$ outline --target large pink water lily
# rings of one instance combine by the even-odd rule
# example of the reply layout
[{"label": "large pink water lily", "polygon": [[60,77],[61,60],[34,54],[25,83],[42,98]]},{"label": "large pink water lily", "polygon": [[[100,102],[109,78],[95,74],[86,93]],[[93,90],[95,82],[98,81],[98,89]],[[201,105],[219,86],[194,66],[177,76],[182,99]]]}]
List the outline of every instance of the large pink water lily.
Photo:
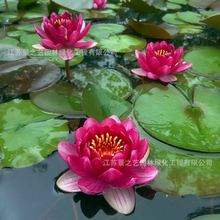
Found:
[{"label": "large pink water lily", "polygon": [[81,15],[74,17],[68,12],[65,12],[60,15],[55,14],[57,13],[52,13],[49,18],[45,16],[42,23],[41,28],[35,25],[35,30],[42,39],[39,44],[33,46],[34,48],[42,50],[44,49],[55,50],[59,50],[59,55],[62,59],[67,60],[71,60],[74,56],[74,49],[77,48],[87,49],[96,46],[97,43],[93,41],[81,41],[88,33],[90,29],[91,25],[86,23]]},{"label": "large pink water lily", "polygon": [[93,3],[93,8],[96,9],[105,9],[107,4],[107,0],[94,0]]},{"label": "large pink water lily", "polygon": [[67,163],[70,169],[57,180],[57,186],[62,190],[68,192],[83,192],[87,194],[96,194],[103,193],[104,197],[109,204],[120,213],[129,214],[135,208],[135,195],[133,186],[143,184],[147,184],[153,180],[159,172],[154,166],[144,163],[149,153],[149,147],[146,139],[140,139],[139,131],[135,127],[134,122],[129,119],[121,122],[117,116],[113,116],[98,123],[95,119],[91,118],[87,119],[82,127],[77,130],[74,135],[75,141],[74,143],[66,141],[59,142],[58,151],[60,155]]},{"label": "large pink water lily", "polygon": [[152,42],[147,45],[146,50],[146,54],[144,54],[136,49],[136,57],[138,61],[140,68],[136,69],[133,69],[132,72],[137,75],[142,77],[146,77],[155,80],[159,79],[160,80],[167,83],[172,82],[177,80],[176,76],[174,74],[180,73],[192,67],[192,64],[186,62],[182,59],[184,52],[183,48],[181,48],[175,49],[174,45],[172,44],[168,44],[167,42],[163,41],[162,42],[158,42],[154,43]]}]

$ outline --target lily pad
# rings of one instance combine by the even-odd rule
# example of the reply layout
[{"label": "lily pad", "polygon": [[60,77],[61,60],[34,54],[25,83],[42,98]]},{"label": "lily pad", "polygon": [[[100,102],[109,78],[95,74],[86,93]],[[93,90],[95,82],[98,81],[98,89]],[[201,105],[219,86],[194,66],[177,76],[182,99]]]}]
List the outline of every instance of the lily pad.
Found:
[{"label": "lily pad", "polygon": [[147,37],[159,39],[172,39],[173,37],[167,30],[160,26],[155,24],[150,23],[146,23],[138,22],[134,20],[130,20],[129,22],[129,26],[130,26],[138,33]]},{"label": "lily pad", "polygon": [[98,24],[92,25],[92,27],[90,31],[89,32],[89,36],[97,41],[99,41],[105,38],[107,38],[111,35],[116,34],[118,34],[124,31],[127,28],[123,25],[122,25],[111,23],[102,23]]},{"label": "lily pad", "polygon": [[78,1],[66,0],[65,1],[61,0],[53,0],[51,1],[65,8],[73,10],[92,8],[93,6],[93,0],[82,0]]},{"label": "lily pad", "polygon": [[195,218],[191,219],[192,220],[219,220],[220,218],[220,214],[208,214],[210,215],[205,215],[199,216]]},{"label": "lily pad", "polygon": [[67,134],[67,130],[66,121],[62,120],[54,119],[57,115],[51,114],[46,113],[41,111],[36,107],[29,101],[19,100],[13,100],[13,101],[0,105],[0,149],[2,156],[2,158],[0,162],[3,167],[23,167],[30,166],[39,162],[43,160],[54,151],[57,149],[57,145],[60,140],[66,138]]},{"label": "lily pad", "polygon": [[106,49],[110,51],[121,53],[126,53],[135,51],[136,49],[143,50],[146,45],[146,40],[143,39],[132,35],[113,35],[115,36],[110,36],[108,39],[104,39],[100,41],[99,47]]},{"label": "lily pad", "polygon": [[131,84],[128,78],[124,76],[123,75],[123,74],[113,69],[108,69],[104,68],[100,69],[96,68],[88,68],[84,69],[74,69],[73,72],[72,78],[76,88],[78,91],[82,91],[88,84],[88,83],[92,83],[97,85],[118,96],[122,98],[126,98],[131,94],[132,90]]},{"label": "lily pad", "polygon": [[203,152],[220,152],[220,101],[219,97],[220,93],[220,89],[214,89],[202,87],[196,87],[194,91],[194,102],[192,107],[185,98],[174,86],[163,87],[159,87],[155,87],[151,89],[146,93],[140,96],[135,103],[135,115],[137,120],[144,129],[147,132],[154,137],[168,144],[184,149]]},{"label": "lily pad", "polygon": [[199,0],[189,0],[189,5],[197,8],[205,8],[203,9],[207,8],[217,0],[207,0],[203,1]]},{"label": "lily pad", "polygon": [[22,24],[14,27],[16,28],[16,29],[21,31],[34,32],[35,32],[34,28],[34,24]]},{"label": "lily pad", "polygon": [[198,13],[190,11],[186,11],[184,12],[177,12],[177,16],[179,19],[188,23],[195,24],[199,24],[201,23],[202,15]]},{"label": "lily pad", "polygon": [[83,108],[85,112],[88,116],[93,117],[100,121],[102,121],[104,118],[109,117],[113,115],[121,116],[131,111],[131,104],[128,102],[117,96],[113,93],[111,93],[108,91],[96,85],[89,84],[86,88],[83,93]]},{"label": "lily pad", "polygon": [[209,77],[213,79],[215,78],[219,78],[220,80],[220,58],[219,60],[220,54],[220,49],[213,47],[208,47],[202,46],[200,47],[196,47],[192,49],[193,50],[189,52],[185,55],[184,59],[189,62],[192,62],[193,64],[192,70],[196,72],[201,75],[203,75]]},{"label": "lily pad", "polygon": [[107,19],[111,19],[115,17],[116,16],[116,12],[114,10],[110,9],[106,9],[104,10],[84,10],[80,11],[82,12],[85,19],[96,20]]},{"label": "lily pad", "polygon": [[0,44],[4,44],[17,46],[19,42],[18,40],[10,37],[6,37],[2,39],[0,39]]},{"label": "lily pad", "polygon": [[77,93],[72,84],[62,82],[62,83],[57,84],[47,89],[38,91],[36,92],[32,92],[30,95],[32,102],[40,108],[48,112],[57,113],[65,115],[74,115],[82,113],[81,102],[81,98]]},{"label": "lily pad", "polygon": [[159,170],[159,174],[155,180],[151,185],[152,188],[157,191],[163,192],[167,194],[182,196],[186,195],[209,196],[213,196],[220,195],[219,181],[220,175],[219,171],[220,167],[220,156],[214,156],[207,154],[202,154],[194,153],[189,151],[185,151],[177,150],[170,146],[160,143],[155,140],[150,141],[151,150],[150,155],[148,159],[148,163],[154,164]]},{"label": "lily pad", "polygon": [[59,68],[55,65],[47,60],[31,59],[25,59],[27,60],[22,60],[1,65],[0,68],[0,76],[1,86],[3,90],[3,94],[7,96],[14,96],[23,94],[27,93],[47,87],[55,83],[59,80],[61,76],[61,72]]},{"label": "lily pad", "polygon": [[[0,61],[14,61],[22,59],[26,57],[27,55],[27,54],[26,50],[23,49],[16,46],[5,44],[0,44]],[[0,76],[2,71],[0,69]]]},{"label": "lily pad", "polygon": [[207,18],[202,21],[203,22],[210,26],[215,28],[220,29],[220,14],[216,14]]}]

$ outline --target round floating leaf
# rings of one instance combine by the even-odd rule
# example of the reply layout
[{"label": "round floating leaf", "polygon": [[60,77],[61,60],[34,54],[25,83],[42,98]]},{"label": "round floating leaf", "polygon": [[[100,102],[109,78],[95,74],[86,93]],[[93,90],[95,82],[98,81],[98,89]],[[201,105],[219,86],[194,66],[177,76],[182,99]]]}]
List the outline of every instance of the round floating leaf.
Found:
[{"label": "round floating leaf", "polygon": [[99,20],[102,19],[111,19],[115,18],[116,14],[116,12],[114,10],[110,9],[107,9],[103,10],[82,10],[83,15],[85,19]]},{"label": "round floating leaf", "polygon": [[208,152],[220,152],[220,98],[219,100],[220,93],[220,89],[213,89],[202,87],[196,87],[194,91],[194,106],[192,107],[181,93],[172,86],[166,87],[156,87],[151,89],[146,93],[140,96],[135,103],[135,115],[137,120],[144,129],[146,131],[157,139],[179,148],[187,149],[195,151]]},{"label": "round floating leaf", "polygon": [[20,31],[16,30],[17,31],[11,31],[7,32],[7,35],[10,37],[19,37],[23,35],[24,34],[26,33],[24,31]]},{"label": "round floating leaf", "polygon": [[59,80],[61,76],[61,72],[59,68],[55,65],[47,60],[31,59],[25,59],[27,60],[22,60],[1,65],[0,68],[0,74],[1,88],[3,89],[3,93],[7,96],[13,96],[27,93],[47,87],[53,84]]},{"label": "round floating leaf", "polygon": [[93,0],[82,0],[78,1],[66,0],[65,1],[61,0],[53,0],[51,1],[65,8],[73,10],[83,9],[87,9],[87,8],[89,9],[93,7]]},{"label": "round floating leaf", "polygon": [[34,24],[22,24],[14,27],[16,28],[16,29],[21,31],[34,32],[35,32],[34,28]]},{"label": "round floating leaf", "polygon": [[[25,58],[27,55],[27,54],[26,50],[23,49],[16,46],[5,44],[0,44],[0,61],[14,61]],[[0,68],[0,75],[1,75],[1,71],[2,72]],[[1,79],[1,76],[0,77]]]},{"label": "round floating leaf", "polygon": [[181,9],[181,5],[180,4],[176,4],[171,2],[167,2],[167,9],[172,10],[180,10]]},{"label": "round floating leaf", "polygon": [[146,46],[146,42],[144,39],[131,35],[113,35],[115,36],[111,36],[107,39],[105,39],[101,40],[99,45],[101,48],[109,50],[114,52],[125,53],[132,52],[136,50],[137,49],[141,50]]},{"label": "round floating leaf", "polygon": [[170,0],[168,1],[176,4],[187,5],[188,1],[186,0]]},{"label": "round floating leaf", "polygon": [[129,24],[136,32],[141,34],[147,37],[159,39],[171,39],[174,37],[172,36],[171,36],[169,32],[162,27],[158,25],[149,23],[144,23],[138,22],[134,20],[131,20],[130,19]]},{"label": "round floating leaf", "polygon": [[182,20],[181,20],[178,18],[176,13],[168,13],[162,17],[162,20],[170,24],[176,25],[179,24],[184,24],[186,23]]},{"label": "round floating leaf", "polygon": [[3,167],[23,167],[30,166],[39,162],[43,160],[54,151],[57,149],[57,145],[60,140],[66,138],[67,134],[67,130],[66,121],[62,120],[54,119],[55,115],[46,113],[41,111],[36,107],[29,101],[17,100],[13,100],[13,101],[0,105],[0,150],[2,155],[2,159],[0,162]]},{"label": "round floating leaf", "polygon": [[92,83],[97,85],[105,89],[114,94],[123,98],[127,98],[131,93],[132,90],[130,82],[123,74],[113,69],[108,69],[104,68],[100,69],[96,68],[87,68],[85,69],[74,69],[73,72],[72,78],[77,90],[81,91],[89,84],[87,83]]},{"label": "round floating leaf", "polygon": [[13,38],[7,37],[4,38],[0,40],[0,44],[4,44],[17,46],[19,42],[19,41]]},{"label": "round floating leaf", "polygon": [[177,12],[177,16],[179,19],[188,23],[196,24],[200,24],[202,22],[200,22],[202,18],[201,14],[190,11],[187,11],[183,12]]},{"label": "round floating leaf", "polygon": [[210,26],[215,28],[220,29],[220,14],[215,14],[217,15],[214,15],[203,20],[203,22]]},{"label": "round floating leaf", "polygon": [[213,47],[194,47],[192,51],[188,52],[185,56],[184,59],[189,62],[192,62],[193,64],[192,70],[199,73],[200,74],[214,78],[220,78],[220,58],[219,60],[220,54],[220,49]]},{"label": "round floating leaf", "polygon": [[220,157],[214,156],[207,154],[199,154],[187,151],[178,151],[172,147],[161,143],[151,139],[150,144],[151,148],[150,155],[148,159],[149,163],[153,163],[159,170],[159,174],[150,186],[157,191],[163,192],[167,194],[183,196],[185,195],[212,196],[219,195],[220,193],[219,183],[220,175],[219,171],[220,167]]},{"label": "round floating leaf", "polygon": [[31,45],[38,44],[40,40],[40,39],[39,35],[35,34],[29,34],[25,33],[21,35],[20,38],[20,42],[24,44],[24,45],[28,45],[26,47],[32,48],[31,47],[33,46]]},{"label": "round floating leaf", "polygon": [[205,8],[203,9],[207,8],[217,0],[207,0],[203,1],[199,0],[189,0],[189,5],[197,8]]},{"label": "round floating leaf", "polygon": [[220,214],[208,214],[210,215],[205,215],[199,216],[195,218],[191,219],[192,220],[219,220],[220,218]]},{"label": "round floating leaf", "polygon": [[93,38],[97,41],[99,41],[105,38],[107,38],[111,35],[116,34],[123,32],[126,28],[125,26],[117,24],[109,23],[102,23],[98,24],[92,25],[92,27],[90,31],[89,32],[89,36]]},{"label": "round floating leaf", "polygon": [[186,23],[187,24],[178,25],[176,26],[180,29],[179,33],[182,34],[198,34],[202,32],[203,31],[201,27],[202,26],[188,24]]},{"label": "round floating leaf", "polygon": [[31,93],[30,96],[33,103],[42,109],[48,112],[50,112],[69,115],[73,115],[82,113],[81,102],[81,98],[76,92],[73,86],[73,85],[68,84],[63,82],[53,86],[47,89],[34,92]]},{"label": "round floating leaf", "polygon": [[105,118],[114,115],[121,116],[131,111],[131,104],[128,102],[117,96],[113,93],[111,93],[108,91],[98,86],[89,84],[86,88],[83,93],[83,108],[85,112],[88,116],[93,117],[98,120],[101,121]]}]

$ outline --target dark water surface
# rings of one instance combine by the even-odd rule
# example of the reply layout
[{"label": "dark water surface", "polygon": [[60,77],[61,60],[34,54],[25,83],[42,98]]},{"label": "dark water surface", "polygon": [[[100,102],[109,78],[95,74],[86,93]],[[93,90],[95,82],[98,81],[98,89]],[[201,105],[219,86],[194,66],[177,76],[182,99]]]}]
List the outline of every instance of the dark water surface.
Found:
[{"label": "dark water surface", "polygon": [[28,168],[18,169],[3,169],[0,174],[0,220],[75,220],[94,219],[119,220],[123,219],[130,220],[128,219],[167,220],[187,220],[203,214],[214,213],[220,213],[220,197],[208,198],[198,198],[194,196],[176,197],[157,192],[154,197],[154,192],[148,189],[143,187],[137,190],[136,197],[137,199],[135,211],[130,215],[126,216],[119,214],[112,210],[101,196],[87,196],[80,193],[74,194],[66,194],[56,191],[54,186],[56,177],[67,168],[65,164],[59,157],[56,152],[46,160],[38,164]]}]

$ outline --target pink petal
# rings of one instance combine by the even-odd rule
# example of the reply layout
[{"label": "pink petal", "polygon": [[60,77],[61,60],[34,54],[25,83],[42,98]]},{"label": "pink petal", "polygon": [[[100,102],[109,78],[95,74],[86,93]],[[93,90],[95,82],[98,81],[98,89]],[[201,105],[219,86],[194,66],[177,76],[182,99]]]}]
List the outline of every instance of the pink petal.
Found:
[{"label": "pink petal", "polygon": [[166,75],[159,78],[161,81],[162,81],[167,83],[176,81],[177,80],[176,76],[172,75]]},{"label": "pink petal", "polygon": [[178,67],[174,69],[175,73],[182,72],[192,67],[192,63],[190,63],[182,62],[182,63],[178,65]]},{"label": "pink petal", "polygon": [[48,39],[43,39],[40,43],[44,48],[54,50],[60,49],[64,46],[61,44],[53,44],[55,43]]},{"label": "pink petal", "polygon": [[121,121],[119,117],[115,115],[112,115],[110,118],[114,119],[117,123],[121,123]]},{"label": "pink petal", "polygon": [[115,181],[119,181],[123,176],[123,174],[118,170],[114,168],[110,168],[101,175],[99,176],[99,180],[100,179],[105,182],[111,185],[112,183],[113,185]]},{"label": "pink petal", "polygon": [[133,170],[135,176],[136,174],[135,180],[137,185],[138,184],[148,184],[155,179],[159,172],[155,166],[151,165],[145,163],[144,166],[134,167]]},{"label": "pink petal", "polygon": [[74,55],[74,51],[71,49],[61,49],[63,50],[59,50],[58,53],[59,57],[65,61],[73,59]]},{"label": "pink petal", "polygon": [[141,68],[146,71],[151,71],[150,67],[148,66],[147,61],[145,55],[141,52],[137,50],[135,52],[137,60]]},{"label": "pink petal", "polygon": [[135,204],[135,195],[134,190],[133,188],[123,189],[118,189],[108,188],[104,193],[104,197],[111,207],[113,208],[120,213],[124,214],[128,214],[132,212],[134,210]]},{"label": "pink petal", "polygon": [[135,128],[135,125],[133,120],[128,119],[122,122],[122,123],[126,130],[127,131]]},{"label": "pink petal", "polygon": [[74,48],[78,48],[87,49],[95,47],[97,44],[98,43],[94,41],[82,42],[84,41],[80,41],[74,44]]},{"label": "pink petal", "polygon": [[159,78],[159,76],[153,73],[149,72],[147,72],[147,77],[151,79],[155,80]]},{"label": "pink petal", "polygon": [[61,141],[58,145],[58,151],[60,155],[63,159],[63,160],[67,161],[67,157],[71,155],[77,156],[78,154],[76,145],[70,142],[66,141]]},{"label": "pink petal", "polygon": [[86,130],[95,126],[99,126],[99,123],[93,118],[88,118],[84,123],[83,128],[86,129]]},{"label": "pink petal", "polygon": [[146,71],[141,68],[136,68],[138,69],[134,69],[130,70],[136,75],[139,76],[146,77],[147,75]]},{"label": "pink petal", "polygon": [[170,66],[166,65],[162,66],[161,67],[157,69],[157,75],[161,76],[168,75],[169,74],[171,69]]},{"label": "pink petal", "polygon": [[39,29],[38,25],[34,25],[34,26],[36,33],[42,38],[46,38],[44,39],[48,38],[47,34],[40,28]]},{"label": "pink petal", "polygon": [[79,176],[75,174],[71,171],[70,170],[66,172],[60,177],[59,178],[56,183],[57,187],[63,191],[68,192],[79,192],[81,191],[79,187],[78,188],[78,184]]},{"label": "pink petal", "polygon": [[87,194],[93,194],[102,193],[106,188],[106,184],[103,182],[98,180],[98,179],[91,177],[84,177],[82,178],[78,181],[79,189],[80,187],[81,191]]}]

